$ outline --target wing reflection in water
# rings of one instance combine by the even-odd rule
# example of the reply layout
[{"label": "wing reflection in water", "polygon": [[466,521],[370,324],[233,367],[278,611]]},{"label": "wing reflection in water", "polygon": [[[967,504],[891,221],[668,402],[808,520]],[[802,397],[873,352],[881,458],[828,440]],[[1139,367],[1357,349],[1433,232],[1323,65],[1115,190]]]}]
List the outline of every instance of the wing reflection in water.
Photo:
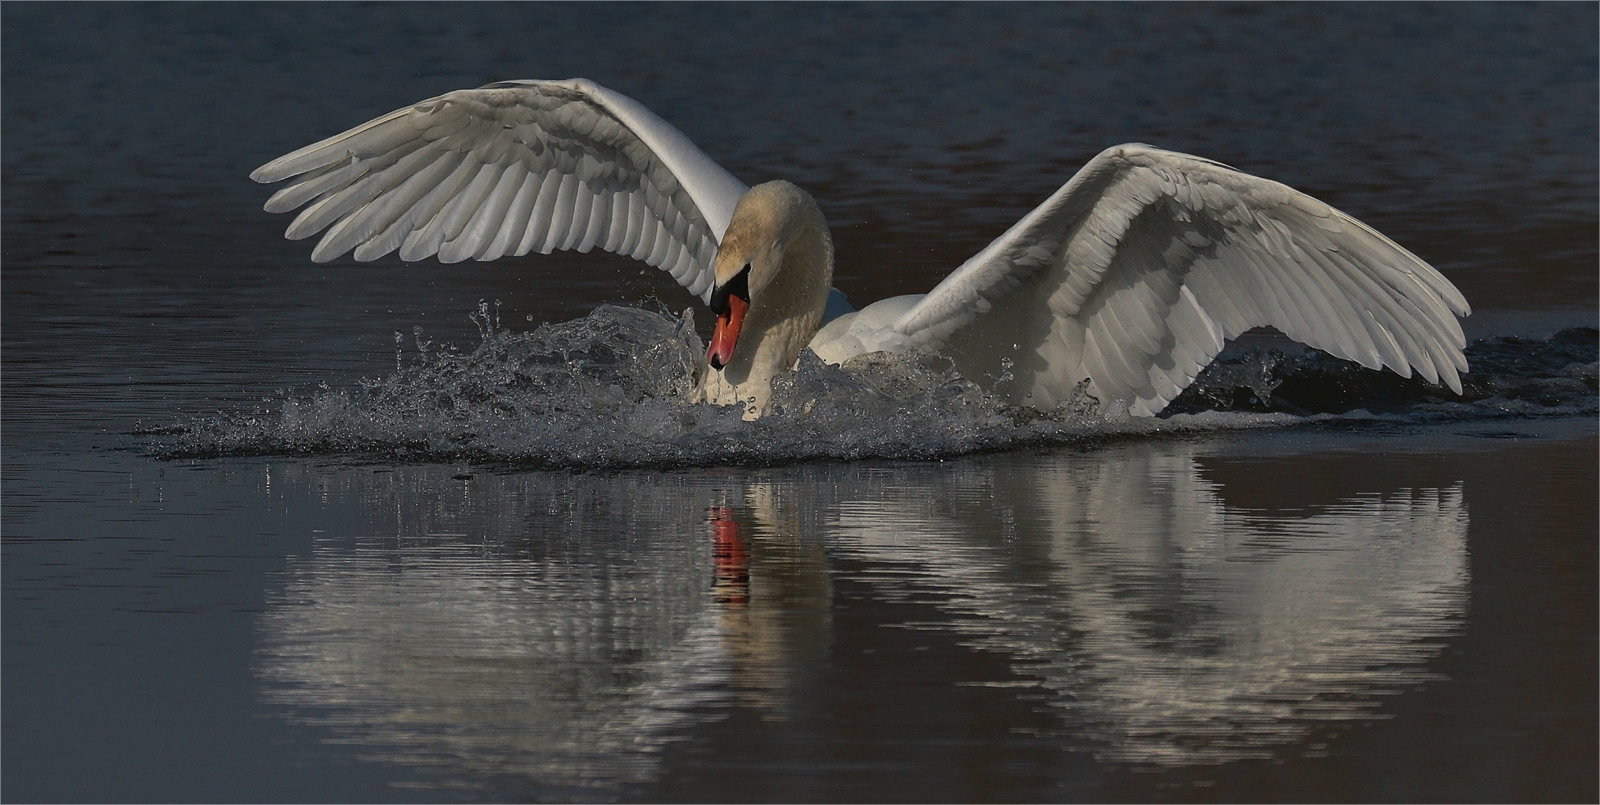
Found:
[{"label": "wing reflection in water", "polygon": [[[1201,460],[1175,445],[1166,450],[1135,448],[1001,465],[945,479],[910,496],[892,493],[840,507],[845,550],[886,569],[877,582],[890,596],[935,589],[956,596],[948,606],[979,646],[1015,657],[1017,670],[1051,689],[1071,733],[1087,738],[1103,761],[1163,766],[1270,757],[1274,747],[1304,738],[1313,728],[1373,718],[1381,698],[1431,679],[1424,665],[1459,626],[1468,600],[1467,519],[1462,486],[1401,488],[1267,510],[1228,506],[1218,484],[1203,477]],[[1348,462],[1357,473],[1371,462]],[[1268,481],[1294,487],[1292,478]]]},{"label": "wing reflection in water", "polygon": [[[327,727],[333,740],[362,746],[366,756],[436,773],[437,785],[490,787],[542,798],[614,797],[660,778],[665,748],[741,710],[775,730],[797,717],[806,741],[831,741],[825,704],[841,665],[834,658],[836,586],[844,577],[876,601],[853,609],[892,621],[900,612],[940,613],[929,621],[892,624],[851,616],[852,629],[894,626],[959,634],[964,645],[1002,657],[1052,703],[1060,744],[1114,763],[1168,766],[1268,756],[1286,745],[1315,752],[1313,731],[1381,717],[1380,700],[1431,680],[1427,666],[1461,622],[1467,600],[1466,505],[1454,478],[1365,475],[1370,459],[1345,465],[1318,455],[1226,461],[1170,441],[1041,456],[1009,454],[940,463],[824,465],[736,471],[487,474],[461,481],[442,468],[275,467],[266,493],[273,505],[343,508],[353,517],[304,557],[291,557],[261,619],[259,658],[265,700],[291,720]],[[949,663],[947,689],[976,682]],[[917,690],[940,708],[938,683]],[[851,645],[871,644],[876,637],[851,633]]]},{"label": "wing reflection in water", "polygon": [[369,757],[462,776],[475,785],[536,784],[541,797],[582,798],[594,788],[648,779],[656,752],[678,724],[720,696],[729,669],[711,602],[712,545],[705,537],[705,488],[685,494],[680,477],[635,475],[609,479],[557,474],[500,477],[479,474],[469,483],[451,479],[447,470],[411,467],[380,476],[345,469],[303,480],[337,487],[333,498],[360,498],[372,537],[322,539],[307,558],[290,558],[282,593],[270,597],[262,622],[260,671],[270,702],[290,709],[290,718],[331,727],[336,740],[370,747]]},{"label": "wing reflection in water", "polygon": [[757,709],[768,719],[785,719],[797,678],[826,659],[831,591],[819,535],[816,509],[759,485],[672,473],[476,475],[466,484],[441,468],[407,467],[375,474],[359,468],[320,470],[294,465],[268,473],[268,497],[360,502],[366,536],[320,539],[309,557],[290,557],[281,593],[271,593],[261,622],[259,674],[266,686],[265,700],[293,720],[330,728],[337,741],[368,747],[366,757],[444,773],[440,786],[535,787],[538,798],[583,799],[651,779],[662,747],[693,721],[719,717],[730,703]]}]

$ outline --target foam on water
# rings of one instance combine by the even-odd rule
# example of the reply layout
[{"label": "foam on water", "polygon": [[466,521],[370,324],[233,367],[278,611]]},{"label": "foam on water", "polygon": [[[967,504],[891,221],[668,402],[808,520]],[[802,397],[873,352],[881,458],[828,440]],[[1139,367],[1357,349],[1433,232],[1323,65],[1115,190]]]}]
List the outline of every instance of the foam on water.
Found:
[{"label": "foam on water", "polygon": [[998,400],[937,356],[864,355],[841,366],[828,366],[806,351],[798,369],[775,384],[772,410],[756,422],[743,421],[740,410],[690,402],[694,374],[706,351],[689,318],[608,304],[583,318],[522,333],[503,333],[484,305],[475,317],[484,341],[471,354],[437,349],[416,335],[417,355],[382,380],[365,380],[356,388],[287,394],[257,412],[193,420],[162,430],[154,452],[165,457],[286,454],[360,456],[408,461],[465,460],[545,467],[605,467],[783,463],[815,459],[930,458],[1036,443],[1064,443],[1161,433],[1371,420],[1412,423],[1459,419],[1595,415],[1597,334],[1595,328],[1567,329],[1546,340],[1484,338],[1467,349],[1473,371],[1465,376],[1462,397],[1422,381],[1368,370],[1312,350],[1229,349],[1159,418],[1135,418],[1120,412],[1096,414],[1097,402],[1083,394],[1050,413],[1018,408]]}]

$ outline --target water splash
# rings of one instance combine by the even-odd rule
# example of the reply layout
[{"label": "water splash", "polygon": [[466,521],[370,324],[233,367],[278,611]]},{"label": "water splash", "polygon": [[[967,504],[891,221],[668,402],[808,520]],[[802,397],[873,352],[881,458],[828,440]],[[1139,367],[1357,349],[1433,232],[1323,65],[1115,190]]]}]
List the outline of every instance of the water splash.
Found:
[{"label": "water splash", "polygon": [[1568,328],[1542,340],[1512,336],[1480,339],[1465,350],[1472,371],[1462,376],[1463,393],[1459,396],[1417,377],[1405,378],[1388,371],[1373,371],[1313,349],[1295,353],[1273,350],[1226,350],[1167,410],[1167,415],[1208,411],[1284,412],[1297,415],[1346,414],[1356,411],[1388,414],[1485,416],[1494,415],[1593,415],[1596,411],[1597,359],[1600,355],[1600,332],[1593,328]]},{"label": "water splash", "polygon": [[688,310],[681,318],[636,308],[602,306],[584,318],[520,333],[506,332],[484,301],[471,316],[484,340],[470,354],[433,346],[414,330],[417,357],[384,379],[362,381],[359,387],[286,396],[276,408],[185,422],[164,432],[154,451],[164,457],[294,454],[349,455],[407,461],[464,460],[536,467],[600,467],[775,464],[818,459],[933,458],[1035,443],[1069,443],[1145,434],[1378,419],[1412,422],[1508,416],[1593,415],[1596,411],[1596,330],[1567,330],[1545,341],[1505,338],[1480,341],[1467,351],[1475,371],[1465,376],[1461,399],[1421,381],[1373,371],[1310,350],[1300,355],[1261,349],[1229,350],[1157,419],[1099,414],[1085,382],[1065,404],[1048,413],[1007,405],[958,373],[947,359],[929,355],[864,355],[841,366],[828,366],[806,351],[797,370],[775,381],[770,411],[757,422],[743,422],[740,409],[692,403],[693,378],[705,351]]}]

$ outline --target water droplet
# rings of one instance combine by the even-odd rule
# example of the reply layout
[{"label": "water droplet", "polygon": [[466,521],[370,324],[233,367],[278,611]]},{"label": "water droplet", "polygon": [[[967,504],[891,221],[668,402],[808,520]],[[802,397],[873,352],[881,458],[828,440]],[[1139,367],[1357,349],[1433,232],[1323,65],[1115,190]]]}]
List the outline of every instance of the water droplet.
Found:
[{"label": "water droplet", "polygon": [[468,315],[479,331],[481,339],[485,341],[491,340],[495,334],[496,319],[490,316],[488,301],[480,299],[478,303],[477,311]]}]

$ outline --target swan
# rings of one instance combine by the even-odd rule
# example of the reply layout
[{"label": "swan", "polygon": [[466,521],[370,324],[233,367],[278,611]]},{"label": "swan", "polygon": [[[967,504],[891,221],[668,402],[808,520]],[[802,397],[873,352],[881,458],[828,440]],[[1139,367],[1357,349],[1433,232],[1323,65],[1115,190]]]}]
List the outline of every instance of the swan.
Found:
[{"label": "swan", "polygon": [[310,257],[322,263],[352,251],[366,262],[396,251],[406,262],[436,256],[442,263],[597,247],[659,267],[712,308],[717,321],[695,389],[706,403],[744,406],[747,419],[767,410],[773,377],[795,368],[805,347],[835,365],[869,352],[931,352],[947,355],[967,378],[997,378],[991,391],[1016,404],[1048,410],[1083,390],[1106,410],[1153,416],[1182,391],[1232,338],[1258,325],[1372,369],[1383,367],[1461,392],[1465,339],[1458,320],[1471,312],[1461,292],[1429,264],[1356,219],[1298,191],[1214,161],[1140,144],[1117,145],[1101,152],[1045,201],[925,294],[894,297],[854,310],[832,285],[833,249],[827,222],[813,197],[781,179],[748,187],[704,154],[684,134],[635,100],[586,79],[508,81],[437,95],[271,161],[249,174],[258,183],[290,181],[264,204],[269,213],[303,208],[285,233],[296,241],[323,232]]}]

